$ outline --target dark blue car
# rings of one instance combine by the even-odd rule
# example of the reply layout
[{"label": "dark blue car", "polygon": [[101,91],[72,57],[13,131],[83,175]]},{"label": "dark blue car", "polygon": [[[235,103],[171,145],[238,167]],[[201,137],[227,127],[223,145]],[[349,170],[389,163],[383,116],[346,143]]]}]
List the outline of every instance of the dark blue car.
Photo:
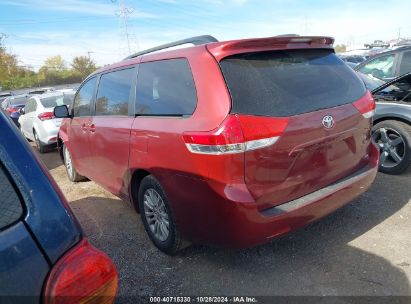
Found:
[{"label": "dark blue car", "polygon": [[27,101],[31,96],[27,94],[24,94],[20,95],[10,96],[3,101],[1,105],[6,114],[8,114],[16,125],[19,126],[18,119],[20,116],[20,110],[24,108]]},{"label": "dark blue car", "polygon": [[117,290],[118,278],[115,266],[107,256],[90,245],[83,235],[82,230],[59,189],[45,167],[33,153],[31,148],[5,113],[0,112],[0,303],[68,303],[93,302],[99,296],[104,303],[113,303]]}]

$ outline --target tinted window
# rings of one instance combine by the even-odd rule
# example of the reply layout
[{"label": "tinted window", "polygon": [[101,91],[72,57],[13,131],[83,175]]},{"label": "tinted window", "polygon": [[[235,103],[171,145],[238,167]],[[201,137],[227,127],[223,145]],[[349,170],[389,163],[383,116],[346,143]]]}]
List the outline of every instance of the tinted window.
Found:
[{"label": "tinted window", "polygon": [[159,115],[191,115],[194,111],[197,101],[196,91],[191,71],[187,59],[172,59],[140,64],[137,83],[136,96],[136,114]]},{"label": "tinted window", "polygon": [[96,81],[96,77],[94,77],[86,82],[80,89],[77,94],[74,101],[73,108],[73,115],[76,116],[90,116],[91,114],[91,103],[93,98],[95,87]]},{"label": "tinted window", "polygon": [[13,186],[5,172],[3,167],[0,163],[0,230],[9,225],[17,221],[22,215],[23,211],[20,200]]},{"label": "tinted window", "polygon": [[70,96],[61,95],[59,96],[54,96],[45,98],[41,98],[40,101],[44,108],[52,108],[61,105],[69,105],[71,102],[72,98],[68,97]]},{"label": "tinted window", "polygon": [[26,104],[27,100],[27,97],[18,97],[16,98],[10,99],[10,105],[22,105]]},{"label": "tinted window", "polygon": [[384,79],[393,77],[394,75],[394,62],[395,56],[396,55],[392,54],[390,55],[382,56],[374,59],[369,62],[359,69],[359,71],[365,74],[370,74],[375,77],[380,79]]},{"label": "tinted window", "polygon": [[402,60],[400,66],[400,75],[402,75],[406,73],[411,72],[411,51],[409,51],[403,53]]},{"label": "tinted window", "polygon": [[133,77],[134,69],[126,69],[108,73],[101,76],[97,95],[96,106],[96,115],[128,115],[128,106]]},{"label": "tinted window", "polygon": [[355,101],[365,94],[365,88],[363,83],[353,71],[330,50],[288,50],[284,51],[263,52],[235,55],[222,60],[220,64],[232,97],[232,112],[246,114],[268,116],[290,116],[337,106]]}]

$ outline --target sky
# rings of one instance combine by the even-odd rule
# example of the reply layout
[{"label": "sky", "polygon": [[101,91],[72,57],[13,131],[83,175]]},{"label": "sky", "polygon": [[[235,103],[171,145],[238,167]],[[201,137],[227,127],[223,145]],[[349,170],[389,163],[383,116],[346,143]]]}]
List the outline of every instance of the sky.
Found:
[{"label": "sky", "polygon": [[[357,47],[376,39],[386,40],[401,37],[411,37],[411,26],[409,14],[411,10],[411,0],[365,0],[361,1],[343,0],[314,0],[310,1],[296,0],[133,0],[18,0],[0,0],[0,32],[6,35],[2,41],[8,51],[18,55],[20,65],[30,66],[35,70],[39,69],[47,57],[61,55],[68,64],[76,56],[90,56],[100,66],[118,61],[131,53],[161,44],[197,35],[210,34],[221,40],[272,36],[281,34],[324,35],[335,37],[337,45],[342,43]],[[129,17],[125,23],[123,16]]]}]

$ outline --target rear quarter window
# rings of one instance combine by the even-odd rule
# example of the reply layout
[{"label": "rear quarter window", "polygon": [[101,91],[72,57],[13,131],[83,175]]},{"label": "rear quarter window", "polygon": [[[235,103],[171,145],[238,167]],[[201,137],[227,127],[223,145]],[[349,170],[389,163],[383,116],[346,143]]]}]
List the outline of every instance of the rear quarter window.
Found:
[{"label": "rear quarter window", "polygon": [[232,98],[232,113],[278,117],[291,116],[337,106],[353,102],[363,96],[366,90],[364,84],[352,70],[330,50],[314,49],[290,50],[263,52],[235,55],[226,58],[219,62]]},{"label": "rear quarter window", "polygon": [[1,230],[12,224],[20,219],[23,213],[23,209],[19,198],[8,175],[5,171],[4,167],[0,163],[0,230]]},{"label": "rear quarter window", "polygon": [[150,62],[140,64],[139,68],[136,91],[136,114],[142,115],[173,116],[191,115],[195,110],[197,102],[197,97],[195,85],[189,64],[186,59],[170,59],[165,60]]}]

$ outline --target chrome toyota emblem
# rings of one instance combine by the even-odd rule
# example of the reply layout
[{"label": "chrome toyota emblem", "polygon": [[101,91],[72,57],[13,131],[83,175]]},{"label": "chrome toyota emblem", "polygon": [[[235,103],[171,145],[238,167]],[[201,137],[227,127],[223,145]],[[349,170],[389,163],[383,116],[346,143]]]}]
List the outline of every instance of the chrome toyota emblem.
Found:
[{"label": "chrome toyota emblem", "polygon": [[333,127],[334,125],[334,118],[332,116],[328,115],[323,117],[322,122],[323,126],[328,129]]}]

